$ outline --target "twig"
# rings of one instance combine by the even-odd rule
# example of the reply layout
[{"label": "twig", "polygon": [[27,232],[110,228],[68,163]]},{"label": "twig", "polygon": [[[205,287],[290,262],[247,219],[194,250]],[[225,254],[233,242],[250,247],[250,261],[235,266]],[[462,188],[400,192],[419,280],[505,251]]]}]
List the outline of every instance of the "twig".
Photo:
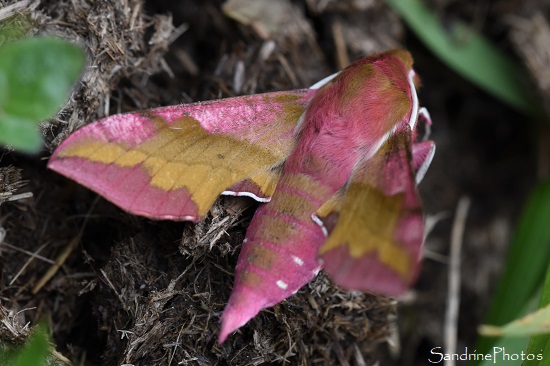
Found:
[{"label": "twig", "polygon": [[[447,354],[452,354],[456,353],[457,343],[458,318],[460,297],[461,255],[461,251],[466,220],[471,200],[467,197],[463,197],[459,200],[451,235],[451,243],[449,265],[447,307],[445,316],[444,329],[444,346]],[[454,366],[455,362],[452,358],[444,364],[448,366]]]},{"label": "twig", "polygon": [[32,294],[38,293],[43,286],[56,274],[59,269],[65,262],[68,257],[76,247],[80,239],[80,235],[74,237],[71,241],[62,251],[58,256],[55,261],[55,262],[41,278],[40,278],[32,289]]},{"label": "twig", "polygon": [[0,9],[0,21],[1,21],[8,18],[12,16],[16,13],[24,9],[25,8],[29,5],[31,1],[29,0],[24,0],[20,1],[4,7]]},{"label": "twig", "polygon": [[354,351],[354,355],[356,363],[356,365],[361,366],[367,366],[367,364],[359,348],[356,343],[353,345]]},{"label": "twig", "polygon": [[60,361],[64,363],[64,364],[71,365],[71,361],[66,357],[55,349],[54,348],[50,348],[50,351],[52,355]]},{"label": "twig", "polygon": [[116,288],[107,275],[103,269],[100,269],[100,272],[103,276],[105,280],[108,285],[113,291],[119,300],[125,311],[127,309],[127,305],[123,298],[116,289]]},{"label": "twig", "polygon": [[47,243],[41,246],[33,253],[30,256],[25,263],[20,269],[9,283],[9,286],[13,285],[13,284],[24,271],[29,264],[36,258],[38,257],[40,252],[47,246]]},{"label": "twig", "polygon": [[79,232],[67,245],[57,257],[55,261],[45,274],[40,278],[32,289],[32,293],[35,294],[54,276],[77,246],[83,234],[85,228],[93,210],[94,210],[99,198],[96,198],[93,202],[88,211]]},{"label": "twig", "polygon": [[31,192],[26,192],[24,193],[23,193],[15,195],[10,195],[9,197],[5,198],[5,201],[13,201],[22,199],[29,198],[33,196],[33,193]]},{"label": "twig", "polygon": [[332,25],[332,30],[334,43],[336,51],[336,61],[339,69],[342,69],[348,66],[350,62],[347,52],[346,45],[341,23],[339,21],[335,21]]},{"label": "twig", "polygon": [[20,252],[28,255],[34,258],[36,258],[48,263],[53,264],[55,263],[55,261],[40,255],[39,256],[37,252],[32,252],[15,246],[10,244],[9,243],[0,241],[0,246],[5,246],[9,248]]},{"label": "twig", "polygon": [[290,80],[292,85],[295,86],[299,84],[296,75],[293,71],[292,68],[285,57],[281,54],[277,54],[277,58],[283,69],[285,73],[286,73]]}]

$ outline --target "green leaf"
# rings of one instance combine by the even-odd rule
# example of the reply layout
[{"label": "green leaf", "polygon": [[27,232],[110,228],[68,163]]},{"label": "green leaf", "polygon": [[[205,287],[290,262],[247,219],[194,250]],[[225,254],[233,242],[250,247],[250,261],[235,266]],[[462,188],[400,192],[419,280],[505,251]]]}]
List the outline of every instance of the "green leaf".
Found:
[{"label": "green leaf", "polygon": [[[515,365],[520,366],[523,360],[520,359],[514,360],[510,358],[506,359],[506,355],[520,355],[527,348],[529,341],[529,336],[519,337],[510,337],[504,336],[496,339],[487,337],[482,339],[490,339],[494,341],[491,345],[493,347],[480,350],[479,345],[476,345],[476,353],[487,353],[495,355],[492,359],[478,360],[472,362],[472,365],[489,366],[504,364],[511,366]],[[537,309],[540,296],[540,291],[537,291],[529,300],[522,309],[520,314],[527,314]],[[529,356],[536,358],[539,352],[535,352],[535,356]]]},{"label": "green leaf", "polygon": [[[527,202],[516,230],[515,236],[510,247],[506,264],[490,308],[484,323],[488,324],[503,325],[519,317],[530,301],[542,287],[550,259],[550,227],[548,219],[550,215],[550,181],[545,181],[535,188]],[[476,346],[477,352],[486,353],[494,343],[494,338],[480,337]]]},{"label": "green leaf", "polygon": [[44,327],[39,326],[30,339],[18,355],[13,363],[13,366],[37,366],[46,365],[46,360],[49,354],[49,340]]},{"label": "green leaf", "polygon": [[[524,351],[528,343],[528,337],[524,337],[520,338],[516,337],[504,337],[498,339],[493,348],[489,349],[485,354],[491,354],[493,358],[489,359],[473,361],[471,364],[477,364],[478,361],[480,366],[493,366],[498,365],[513,366],[517,366],[521,365],[521,359],[517,360],[513,360],[510,356],[506,359],[506,355],[520,355],[522,351]],[[482,353],[476,348],[474,353]]]},{"label": "green leaf", "polygon": [[447,27],[443,28],[438,18],[427,9],[420,0],[386,0],[390,5],[398,12],[413,31],[427,47],[450,67],[463,76],[508,104],[527,114],[531,115],[540,113],[540,105],[533,103],[532,92],[528,82],[529,78],[524,70],[483,37],[463,24],[456,22]]},{"label": "green leaf", "polygon": [[5,45],[0,50],[0,73],[3,73],[4,85],[4,97],[0,102],[0,110],[15,115],[41,121],[51,116],[58,111],[67,98],[69,90],[77,79],[84,63],[84,57],[82,51],[75,45],[59,39],[51,38],[31,38]]},{"label": "green leaf", "polygon": [[486,320],[488,324],[502,325],[516,318],[524,305],[528,300],[543,283],[550,258],[550,181],[545,181],[535,188],[527,202],[516,230],[516,234],[509,250],[507,262],[496,293],[493,299],[493,305]]},{"label": "green leaf", "polygon": [[550,305],[549,305],[503,326],[484,325],[480,327],[480,333],[485,336],[509,336],[516,337],[538,335],[550,333]]},{"label": "green leaf", "polygon": [[37,37],[13,42],[0,47],[0,142],[28,152],[36,151],[40,145],[40,138],[36,125],[40,122],[54,115],[67,100],[70,89],[77,79],[83,67],[85,58],[79,47],[64,40],[45,37]]},{"label": "green leaf", "polygon": [[37,130],[36,121],[11,115],[5,114],[0,116],[0,144],[2,144],[15,147],[23,151],[30,152],[38,151],[42,144],[42,140],[39,131]]},{"label": "green leaf", "polygon": [[[480,333],[486,336],[517,337],[532,336],[526,354],[540,354],[544,351],[546,347],[550,347],[549,341],[550,339],[550,264],[547,269],[547,274],[543,292],[541,298],[539,309],[501,327],[486,325],[480,327]],[[539,363],[533,363],[529,362],[524,365],[539,365]],[[534,361],[541,361],[539,360],[531,360]]]},{"label": "green leaf", "polygon": [[[540,335],[531,337],[530,341],[528,345],[526,353],[528,354],[532,354],[543,353],[543,359],[541,360],[538,359],[526,361],[523,366],[550,366],[550,335],[546,335]],[[540,306],[545,307],[550,306],[550,264],[547,270],[546,278],[541,298]]]}]

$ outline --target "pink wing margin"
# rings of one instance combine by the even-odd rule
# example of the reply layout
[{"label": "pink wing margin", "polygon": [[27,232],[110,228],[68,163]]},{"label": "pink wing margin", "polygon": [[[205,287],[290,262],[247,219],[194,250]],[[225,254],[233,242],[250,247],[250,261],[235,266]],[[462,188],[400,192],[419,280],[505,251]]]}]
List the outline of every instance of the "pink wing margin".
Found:
[{"label": "pink wing margin", "polygon": [[[417,276],[419,268],[420,253],[424,238],[424,229],[420,199],[415,187],[423,177],[434,155],[436,145],[431,141],[418,142],[410,146],[411,131],[403,125],[388,142],[394,147],[384,152],[384,148],[372,158],[362,163],[352,177],[351,184],[358,183],[364,187],[359,194],[351,193],[352,197],[347,197],[349,192],[342,194],[341,207],[325,217],[313,219],[321,223],[328,236],[328,240],[337,240],[342,243],[321,256],[324,269],[331,277],[336,284],[346,288],[377,292],[395,296],[404,293]],[[396,223],[388,237],[378,237],[380,247],[358,257],[351,256],[349,248],[355,244],[345,241],[350,239],[340,225],[350,228],[355,226],[349,223],[360,218],[349,217],[348,213],[353,212],[360,216],[372,218],[371,212],[376,206],[376,215],[395,218]],[[400,262],[408,269],[400,273],[383,259],[382,247],[390,241],[399,249],[400,260],[394,256],[389,262]],[[373,190],[386,197],[402,196],[397,208],[387,204],[378,206],[372,195]],[[369,236],[371,230],[365,229],[363,238]],[[370,202],[370,208],[362,210],[358,207],[365,207]],[[333,233],[338,238],[330,238]]]},{"label": "pink wing margin", "polygon": [[[54,152],[48,164],[49,168],[72,179],[96,192],[128,212],[154,219],[165,219],[181,221],[196,221],[200,219],[197,203],[193,198],[193,192],[185,187],[164,190],[151,185],[152,176],[141,163],[134,166],[122,166],[93,161],[95,157],[105,154],[104,146],[124,146],[124,152],[128,153],[155,138],[162,128],[171,128],[178,122],[190,120],[198,122],[204,131],[213,136],[244,142],[241,154],[245,155],[247,146],[263,148],[281,155],[284,159],[294,145],[294,129],[298,121],[300,109],[304,108],[312,94],[305,90],[261,94],[197,103],[162,107],[144,111],[110,116],[81,128],[66,139]],[[269,200],[253,182],[245,179],[226,189],[224,194],[247,195],[262,201]],[[84,157],[67,156],[66,152],[85,143],[96,143],[97,148],[86,152]],[[219,172],[213,169],[201,178],[206,182],[220,178]],[[181,142],[176,139],[164,141],[161,148],[168,151]],[[269,171],[274,166],[264,166],[263,171]],[[174,163],[168,160],[165,164]]]}]

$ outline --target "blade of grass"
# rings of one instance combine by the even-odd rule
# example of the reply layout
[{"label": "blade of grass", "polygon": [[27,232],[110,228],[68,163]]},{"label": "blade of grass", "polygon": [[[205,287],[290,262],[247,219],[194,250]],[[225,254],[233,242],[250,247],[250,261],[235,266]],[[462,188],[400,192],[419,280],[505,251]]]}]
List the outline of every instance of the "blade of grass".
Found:
[{"label": "blade of grass", "polygon": [[386,0],[390,5],[399,13],[412,30],[432,52],[458,73],[493,95],[528,115],[540,115],[540,106],[533,101],[537,100],[532,97],[532,90],[529,86],[527,72],[506,56],[483,37],[462,23],[456,22],[449,27],[443,27],[437,17],[425,7],[421,0]]},{"label": "blade of grass", "polygon": [[[519,317],[528,302],[542,286],[550,258],[550,226],[548,220],[550,216],[550,181],[546,181],[536,187],[528,200],[517,228],[515,236],[510,247],[506,264],[487,316],[484,322],[488,324],[502,325]],[[480,337],[476,346],[477,352],[486,353],[495,342],[493,338]]]},{"label": "blade of grass", "polygon": [[546,306],[513,321],[503,326],[482,325],[479,329],[480,333],[485,336],[508,336],[512,337],[517,336],[522,336],[545,335],[550,333],[550,310],[550,306]]},{"label": "blade of grass", "polygon": [[[529,354],[537,354],[542,353],[543,359],[541,360],[537,359],[533,360],[529,360],[524,363],[524,366],[550,366],[550,334],[546,334],[548,335],[533,336],[530,340],[526,353]],[[550,264],[547,269],[546,279],[545,282],[541,298],[540,307],[549,306],[550,304]]]},{"label": "blade of grass", "polygon": [[[526,348],[529,342],[529,337],[501,337],[497,338],[493,338],[494,342],[490,347],[484,350],[481,350],[477,347],[475,347],[475,353],[478,354],[491,355],[491,358],[479,359],[472,362],[471,365],[488,366],[492,366],[501,364],[505,364],[507,366],[519,366],[523,363],[520,358],[515,360],[511,359],[512,355],[520,355]],[[538,293],[532,297],[521,312],[521,314],[526,314],[536,309],[539,301],[539,293]],[[504,353],[510,355],[508,359],[504,359]]]}]

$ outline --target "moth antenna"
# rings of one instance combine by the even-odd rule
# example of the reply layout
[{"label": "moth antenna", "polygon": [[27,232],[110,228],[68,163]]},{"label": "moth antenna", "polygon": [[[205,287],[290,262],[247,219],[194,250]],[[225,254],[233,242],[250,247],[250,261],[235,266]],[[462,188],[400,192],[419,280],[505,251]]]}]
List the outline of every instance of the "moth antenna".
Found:
[{"label": "moth antenna", "polygon": [[424,119],[425,123],[425,131],[422,140],[425,141],[428,139],[431,133],[432,120],[430,115],[428,111],[425,107],[421,107],[418,113],[418,118],[422,117]]},{"label": "moth antenna", "polygon": [[416,75],[415,71],[411,68],[408,75],[408,79],[411,91],[412,107],[412,109],[410,117],[409,124],[412,130],[414,131],[415,125],[418,115],[419,103],[417,94],[414,82],[415,75]]}]

